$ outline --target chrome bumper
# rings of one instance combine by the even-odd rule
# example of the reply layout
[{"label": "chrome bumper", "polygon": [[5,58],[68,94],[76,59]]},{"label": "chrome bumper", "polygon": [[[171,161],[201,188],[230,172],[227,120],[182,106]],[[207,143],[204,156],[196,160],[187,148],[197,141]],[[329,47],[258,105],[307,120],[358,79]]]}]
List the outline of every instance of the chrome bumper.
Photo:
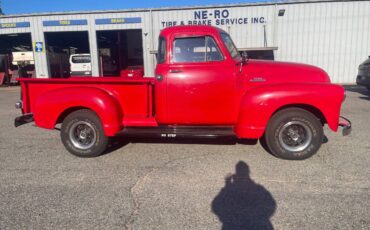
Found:
[{"label": "chrome bumper", "polygon": [[350,120],[342,116],[340,116],[339,125],[339,126],[343,128],[342,131],[343,136],[346,136],[350,134],[352,130],[352,125]]}]

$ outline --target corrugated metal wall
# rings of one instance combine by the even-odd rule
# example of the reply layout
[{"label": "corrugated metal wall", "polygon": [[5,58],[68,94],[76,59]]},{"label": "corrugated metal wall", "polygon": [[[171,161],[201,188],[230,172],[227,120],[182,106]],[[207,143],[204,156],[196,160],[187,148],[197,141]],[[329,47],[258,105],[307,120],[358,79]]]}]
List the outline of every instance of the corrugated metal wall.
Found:
[{"label": "corrugated metal wall", "polygon": [[[198,9],[167,11],[157,11],[153,12],[155,37],[159,35],[160,30],[164,28],[161,22],[168,22],[175,21],[178,23],[182,21],[185,23],[189,21],[194,21],[194,14],[199,11],[207,11],[208,20],[211,20],[212,25],[219,27],[231,34],[235,43],[239,48],[254,47],[263,47],[264,43],[264,26],[266,24],[268,44],[272,44],[273,37],[274,13],[275,5],[270,5],[268,6],[235,7],[228,8],[226,7],[220,8]],[[217,25],[217,18],[215,18],[213,12],[227,10],[229,16],[224,18],[218,18],[221,19],[242,19],[247,18],[248,22],[247,24],[241,24]],[[251,18],[261,18],[262,16],[265,23],[251,23]],[[203,20],[195,20],[199,22]]]},{"label": "corrugated metal wall", "polygon": [[358,65],[366,59],[370,53],[370,1],[365,1],[361,2],[332,2],[309,4],[299,4],[279,5],[277,9],[286,9],[285,17],[278,17],[276,32],[277,36],[276,45],[279,49],[276,53],[277,60],[299,62],[311,64],[321,67],[329,73],[333,82],[340,83],[355,83]]},{"label": "corrugated metal wall", "polygon": [[[92,54],[93,74],[99,75],[96,30],[113,30],[142,29],[145,72],[146,76],[153,76],[155,65],[155,56],[149,52],[156,50],[158,35],[163,28],[174,22],[187,24],[191,21],[203,21],[219,27],[230,33],[239,49],[240,48],[264,47],[265,39],[268,47],[279,47],[275,52],[276,60],[285,61],[301,62],[318,66],[326,70],[331,77],[333,82],[340,83],[355,83],[358,65],[370,55],[370,1],[344,1],[339,2],[322,2],[262,4],[253,5],[209,7],[174,9],[156,9],[131,12],[91,13],[86,13],[62,15],[49,15],[0,18],[0,23],[21,22],[28,21],[32,24],[30,28],[0,29],[0,34],[19,33],[31,32],[33,42],[37,41],[45,43],[44,32],[57,31],[88,31],[90,48]],[[108,18],[129,18],[132,17],[141,17],[141,23],[95,25],[95,19]],[[37,77],[49,77],[46,53],[35,53],[36,62]],[[87,25],[71,26],[57,26],[47,27],[43,26],[43,21],[52,20],[72,20],[74,19],[87,19]],[[278,17],[279,9],[285,9],[285,16]],[[224,25],[221,24],[220,19],[224,19]],[[225,25],[227,18],[230,24]]]}]

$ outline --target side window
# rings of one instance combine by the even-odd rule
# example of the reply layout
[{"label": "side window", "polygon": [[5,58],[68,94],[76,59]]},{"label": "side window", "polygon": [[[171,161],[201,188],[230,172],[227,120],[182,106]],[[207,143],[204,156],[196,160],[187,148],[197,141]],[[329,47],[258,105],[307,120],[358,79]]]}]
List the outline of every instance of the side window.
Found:
[{"label": "side window", "polygon": [[206,55],[207,60],[205,61],[219,61],[223,60],[223,56],[222,56],[220,51],[216,43],[212,37],[206,37],[207,45],[207,57]]},{"label": "side window", "polygon": [[178,38],[174,40],[173,61],[176,63],[182,63],[191,62],[191,63],[202,62],[217,61],[224,60],[219,49],[213,38],[207,36],[205,37],[198,37]]},{"label": "side window", "polygon": [[166,52],[166,40],[162,37],[160,37],[159,40],[159,44],[157,58],[157,63],[160,64],[165,62]]}]

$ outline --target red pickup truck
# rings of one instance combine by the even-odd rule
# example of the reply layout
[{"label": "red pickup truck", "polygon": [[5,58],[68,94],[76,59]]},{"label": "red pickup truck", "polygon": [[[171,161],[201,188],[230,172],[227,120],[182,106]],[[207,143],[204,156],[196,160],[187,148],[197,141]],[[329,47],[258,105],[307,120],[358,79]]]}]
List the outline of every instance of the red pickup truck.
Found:
[{"label": "red pickup truck", "polygon": [[326,123],[333,131],[337,131],[338,126],[343,126],[343,134],[348,135],[352,129],[350,121],[340,116],[341,105],[345,98],[344,87],[330,83],[330,79],[326,72],[316,67],[307,65],[281,62],[252,60],[240,55],[231,38],[225,31],[211,26],[179,26],[162,30],[160,34],[155,77],[139,79],[100,78],[42,79],[20,79],[22,91],[20,101],[16,103],[16,107],[22,109],[22,116],[15,119],[15,127],[33,121],[37,126],[48,129],[54,129],[57,124],[61,123],[61,139],[68,151],[80,157],[92,157],[101,155],[107,148],[110,137],[122,134],[141,135],[157,135],[168,138],[185,136],[202,137],[236,136],[241,139],[262,139],[271,153],[280,158],[295,160],[307,159],[318,151],[323,141],[323,127]]}]

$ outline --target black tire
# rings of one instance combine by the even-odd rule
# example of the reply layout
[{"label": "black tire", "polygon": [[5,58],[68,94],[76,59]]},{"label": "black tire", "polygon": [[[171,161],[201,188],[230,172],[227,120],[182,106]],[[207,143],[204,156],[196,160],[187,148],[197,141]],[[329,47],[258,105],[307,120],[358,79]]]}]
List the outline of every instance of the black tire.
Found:
[{"label": "black tire", "polygon": [[267,126],[264,137],[264,140],[268,148],[272,154],[280,158],[290,160],[304,160],[314,155],[320,149],[323,139],[323,127],[321,121],[313,114],[306,110],[299,108],[289,108],[280,111],[273,115]]},{"label": "black tire", "polygon": [[90,110],[84,109],[71,112],[64,120],[61,127],[61,139],[64,145],[69,152],[76,156],[81,157],[96,157],[101,155],[106,149],[108,145],[108,138],[109,137],[105,136],[102,124],[99,118],[95,113]]},{"label": "black tire", "polygon": [[370,91],[370,86],[366,86],[367,90]]}]

